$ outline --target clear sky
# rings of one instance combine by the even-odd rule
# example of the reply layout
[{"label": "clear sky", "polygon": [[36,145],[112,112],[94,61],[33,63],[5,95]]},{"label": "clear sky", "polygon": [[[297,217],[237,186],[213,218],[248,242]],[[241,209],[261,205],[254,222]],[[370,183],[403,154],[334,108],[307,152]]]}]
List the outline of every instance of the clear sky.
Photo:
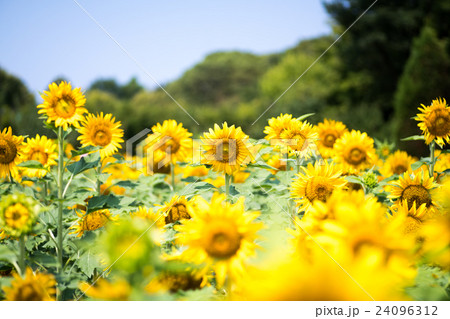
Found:
[{"label": "clear sky", "polygon": [[[299,40],[329,33],[331,29],[328,17],[320,0],[211,0],[207,1],[193,0],[130,0],[126,1],[88,0],[77,0],[144,68],[162,84],[178,78],[185,71],[200,61],[209,53],[226,50],[240,50],[260,54],[277,52],[295,45]],[[31,91],[36,93],[46,88],[50,82],[58,76],[64,76],[76,86],[87,87],[96,79],[113,77],[123,84],[135,75],[139,82],[148,88],[156,87],[154,83],[77,5],[74,0],[0,0],[0,67],[22,79]]]}]

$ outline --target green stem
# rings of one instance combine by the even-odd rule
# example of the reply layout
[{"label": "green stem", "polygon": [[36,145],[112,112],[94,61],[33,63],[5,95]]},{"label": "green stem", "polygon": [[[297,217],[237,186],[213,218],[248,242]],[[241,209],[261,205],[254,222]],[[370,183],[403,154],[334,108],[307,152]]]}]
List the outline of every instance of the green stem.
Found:
[{"label": "green stem", "polygon": [[434,168],[436,160],[435,157],[435,141],[433,140],[430,145],[430,158],[429,173],[430,177],[432,177],[434,172]]},{"label": "green stem", "polygon": [[57,227],[58,231],[57,230],[58,242],[57,252],[58,262],[58,271],[61,275],[63,271],[63,235],[64,231],[63,226],[63,191],[64,187],[63,183],[64,163],[64,144],[63,131],[62,127],[59,127],[58,134],[59,155],[58,168],[58,223]]},{"label": "green stem", "polygon": [[97,179],[96,184],[97,188],[97,192],[100,197],[101,193],[101,184],[100,177],[102,173],[102,164],[101,162],[100,166],[97,171]]},{"label": "green stem", "polygon": [[175,166],[172,162],[170,165],[171,175],[171,183],[173,191],[175,191]]},{"label": "green stem", "polygon": [[231,179],[232,176],[226,173],[225,174],[225,185],[226,201],[229,202],[230,202],[229,191],[230,187],[230,183]]},{"label": "green stem", "polygon": [[19,239],[19,266],[22,277],[23,276],[25,275],[25,236],[23,235],[21,235]]}]

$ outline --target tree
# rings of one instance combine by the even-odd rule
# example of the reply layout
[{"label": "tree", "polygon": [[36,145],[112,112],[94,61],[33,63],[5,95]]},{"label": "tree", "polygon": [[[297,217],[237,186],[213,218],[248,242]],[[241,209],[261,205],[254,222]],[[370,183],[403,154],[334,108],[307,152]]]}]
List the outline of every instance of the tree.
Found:
[{"label": "tree", "polygon": [[[436,30],[426,25],[421,32],[420,36],[414,40],[411,53],[399,82],[394,101],[395,105],[395,130],[397,138],[401,138],[413,135],[420,134],[416,121],[410,119],[418,113],[417,109],[421,104],[430,105],[432,100],[438,97],[443,97],[450,92],[450,59],[445,49],[445,42],[438,39]],[[409,151],[418,155],[424,155],[427,150],[422,147],[423,143],[406,142],[401,145]]]}]

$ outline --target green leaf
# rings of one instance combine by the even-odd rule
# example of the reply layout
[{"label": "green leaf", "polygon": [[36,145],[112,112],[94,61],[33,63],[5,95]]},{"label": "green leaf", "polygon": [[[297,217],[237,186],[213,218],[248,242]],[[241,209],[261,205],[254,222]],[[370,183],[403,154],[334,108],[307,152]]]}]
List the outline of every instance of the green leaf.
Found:
[{"label": "green leaf", "polygon": [[78,150],[72,150],[71,153],[72,157],[78,156],[86,154],[99,150],[102,147],[98,146],[87,146],[83,148],[81,148]]},{"label": "green leaf", "polygon": [[412,164],[411,163],[411,168],[413,171],[419,168],[423,165],[427,163],[424,162],[422,161],[418,161],[416,162]]},{"label": "green leaf", "polygon": [[309,113],[305,114],[297,118],[299,121],[302,121],[307,118],[315,114],[316,113]]},{"label": "green leaf", "polygon": [[193,176],[190,176],[186,178],[182,178],[181,181],[188,183],[193,183],[197,181],[199,179]]},{"label": "green leaf", "polygon": [[17,165],[20,167],[30,168],[35,169],[45,169],[41,163],[41,162],[34,160],[29,160],[31,161],[26,161],[19,164]]},{"label": "green leaf", "polygon": [[67,166],[68,171],[72,173],[74,175],[76,175],[87,170],[92,168],[96,168],[99,165],[100,161],[100,156],[98,152],[94,153],[92,153],[86,156],[81,158],[79,161],[74,163]]},{"label": "green leaf", "polygon": [[0,246],[0,260],[8,261],[8,262],[12,263],[17,261],[17,257],[15,253],[12,250],[5,246]]},{"label": "green leaf", "polygon": [[195,187],[195,189],[202,189],[207,190],[212,188],[216,188],[215,186],[209,183],[203,182],[198,182]]},{"label": "green leaf", "polygon": [[81,255],[77,261],[77,264],[80,269],[86,276],[90,277],[93,275],[94,271],[100,264],[96,255],[93,251],[89,249],[84,253]]},{"label": "green leaf", "polygon": [[237,191],[236,187],[234,185],[230,185],[229,190],[229,194],[233,196],[235,196],[241,193],[238,192],[240,191]]},{"label": "green leaf", "polygon": [[415,135],[413,136],[412,136],[401,139],[401,141],[412,141],[421,140],[425,140],[424,136],[422,135]]},{"label": "green leaf", "polygon": [[126,188],[134,188],[138,186],[138,184],[129,180],[123,180],[121,181],[120,181],[116,183],[115,182],[115,186],[118,186]]}]

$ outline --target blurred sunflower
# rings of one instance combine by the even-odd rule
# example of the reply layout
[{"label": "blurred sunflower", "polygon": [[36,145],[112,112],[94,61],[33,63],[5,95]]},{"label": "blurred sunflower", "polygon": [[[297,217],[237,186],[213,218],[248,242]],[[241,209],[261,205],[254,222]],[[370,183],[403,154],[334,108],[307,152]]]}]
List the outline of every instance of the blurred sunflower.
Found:
[{"label": "blurred sunflower", "polygon": [[419,121],[418,126],[422,131],[425,137],[426,144],[430,144],[434,139],[439,146],[443,146],[445,142],[450,143],[450,109],[447,104],[445,99],[438,98],[433,100],[431,106],[426,106],[422,104],[422,108],[418,108],[421,113],[417,114],[416,120]]},{"label": "blurred sunflower", "polygon": [[282,159],[279,155],[273,155],[267,160],[267,164],[274,168],[276,168],[269,171],[274,175],[279,171],[286,171],[287,169],[287,163],[286,159]]},{"label": "blurred sunflower", "polygon": [[56,281],[52,274],[34,273],[31,268],[27,268],[24,278],[16,273],[13,274],[14,279],[11,283],[11,287],[4,287],[5,295],[5,300],[10,301],[54,301],[56,292]]},{"label": "blurred sunflower", "polygon": [[71,84],[63,81],[58,85],[52,82],[49,86],[49,91],[45,91],[41,96],[43,98],[44,102],[36,107],[40,109],[37,114],[44,114],[47,118],[48,123],[54,122],[55,127],[63,127],[64,130],[67,130],[69,126],[79,127],[79,122],[83,120],[83,114],[88,112],[84,107],[86,100],[85,96],[81,92],[81,88],[76,88],[72,90]]},{"label": "blurred sunflower", "polygon": [[394,218],[399,218],[403,219],[402,223],[404,224],[404,234],[416,234],[426,220],[431,217],[427,208],[426,203],[424,203],[418,207],[416,207],[416,202],[414,202],[410,208],[406,199],[394,207],[394,212],[393,214]]},{"label": "blurred sunflower", "polygon": [[174,120],[165,120],[162,125],[158,123],[152,127],[153,134],[149,135],[147,139],[148,142],[146,146],[146,155],[150,152],[162,151],[166,154],[170,156],[170,161],[175,164],[177,162],[186,162],[191,155],[190,152],[192,149],[192,140],[190,137],[193,135],[185,128],[184,128],[182,123],[178,123]]},{"label": "blurred sunflower", "polygon": [[325,161],[323,165],[317,161],[314,166],[310,163],[305,167],[300,168],[304,171],[299,174],[297,174],[291,186],[291,194],[300,209],[308,212],[313,202],[317,200],[325,202],[332,193],[335,188],[342,188],[348,183],[345,179],[341,177],[341,171],[335,165],[326,163]]},{"label": "blurred sunflower", "polygon": [[429,208],[431,215],[434,211],[435,204],[432,197],[432,191],[437,185],[434,181],[434,177],[429,177],[427,172],[421,171],[414,173],[409,171],[400,176],[398,181],[393,181],[390,186],[390,195],[387,197],[397,202],[393,205],[400,205],[406,200],[408,209],[412,208],[414,203],[418,209],[424,204],[428,210]]},{"label": "blurred sunflower", "polygon": [[295,119],[290,121],[288,125],[285,130],[280,133],[281,144],[283,146],[287,146],[289,153],[294,153],[300,156],[306,157],[311,151],[311,146],[317,138],[317,134],[314,128],[311,124],[306,121],[304,122]]},{"label": "blurred sunflower", "polygon": [[123,279],[119,279],[111,282],[103,278],[99,278],[95,283],[95,285],[91,285],[85,282],[81,282],[79,286],[80,290],[88,297],[94,299],[108,301],[128,301],[131,293],[131,288],[127,281]]},{"label": "blurred sunflower", "polygon": [[156,293],[160,293],[167,292],[175,293],[179,291],[184,291],[201,289],[206,283],[206,278],[199,275],[198,272],[187,268],[184,266],[182,270],[173,270],[169,268],[162,271],[149,282],[145,288],[145,291],[152,294]]},{"label": "blurred sunflower", "polygon": [[426,261],[433,264],[437,264],[447,270],[450,270],[450,215],[447,211],[447,213],[433,220],[424,223],[419,232],[419,236],[423,239],[423,244],[421,252],[424,256]]},{"label": "blurred sunflower", "polygon": [[83,119],[81,128],[77,129],[81,135],[77,138],[81,143],[83,147],[90,146],[101,146],[100,153],[102,159],[110,156],[117,152],[121,147],[120,143],[124,142],[123,138],[123,130],[120,129],[121,123],[120,121],[116,122],[114,117],[110,114],[103,115],[103,111],[98,115],[89,114]]},{"label": "blurred sunflower", "polygon": [[265,139],[268,140],[275,139],[279,139],[280,137],[281,132],[284,131],[292,120],[292,115],[290,114],[279,114],[281,115],[276,118],[272,117],[274,118],[269,119],[268,123],[269,125],[265,127],[264,132],[266,134]]},{"label": "blurred sunflower", "polygon": [[77,237],[81,237],[86,231],[91,231],[96,230],[104,226],[111,221],[113,222],[118,220],[118,217],[113,217],[108,209],[103,209],[87,213],[82,210],[80,212],[76,210],[76,213],[79,218],[78,223],[71,227],[74,231],[69,234],[77,234]]},{"label": "blurred sunflower", "polygon": [[368,137],[366,133],[362,133],[359,131],[352,130],[351,132],[346,132],[335,142],[334,147],[335,155],[334,159],[337,163],[341,163],[343,166],[344,172],[353,173],[357,173],[361,170],[368,168],[374,164],[376,155],[375,156],[374,142],[372,138]]},{"label": "blurred sunflower", "polygon": [[192,204],[183,196],[174,196],[169,202],[165,202],[164,205],[159,205],[158,216],[162,214],[165,216],[164,219],[160,218],[160,220],[165,222],[165,224],[169,224],[186,219],[192,218],[188,211],[188,207]]},{"label": "blurred sunflower", "polygon": [[212,269],[215,273],[218,287],[223,286],[228,275],[230,282],[242,277],[245,272],[245,261],[255,254],[256,245],[254,241],[257,237],[256,232],[262,228],[263,224],[254,222],[259,212],[245,213],[244,204],[244,198],[240,198],[234,205],[225,201],[225,194],[214,194],[210,204],[200,197],[196,198],[196,207],[189,207],[189,213],[193,218],[189,220],[183,220],[181,225],[174,227],[179,232],[177,241],[186,248],[179,256],[181,260],[195,264],[203,264],[205,273]]},{"label": "blurred sunflower", "polygon": [[237,128],[233,125],[229,127],[225,121],[221,129],[216,123],[214,126],[214,130],[210,128],[209,133],[204,133],[203,137],[201,137],[203,143],[203,147],[205,151],[203,164],[211,164],[214,171],[223,172],[230,175],[239,170],[253,159],[248,141],[248,136],[243,133],[240,127]]},{"label": "blurred sunflower", "polygon": [[406,172],[411,168],[411,164],[417,161],[417,160],[406,153],[405,151],[398,150],[393,153],[387,157],[384,163],[382,168],[380,170],[381,174],[386,178],[391,176],[394,174],[400,175]]},{"label": "blurred sunflower", "polygon": [[438,150],[435,151],[436,162],[434,167],[434,171],[437,172],[443,172],[448,169],[450,169],[450,154],[448,153],[443,153]]},{"label": "blurred sunflower", "polygon": [[317,124],[318,142],[318,146],[320,153],[323,158],[329,158],[333,157],[334,153],[333,148],[335,141],[341,137],[344,133],[348,131],[346,126],[341,122],[332,120],[324,119],[323,122]]},{"label": "blurred sunflower", "polygon": [[14,179],[18,173],[17,165],[22,161],[23,143],[24,137],[12,135],[12,131],[11,127],[9,127],[0,132],[0,178],[12,176]]},{"label": "blurred sunflower", "polygon": [[145,206],[140,206],[137,211],[131,212],[130,214],[132,218],[139,218],[151,222],[152,224],[155,223],[157,227],[163,227],[165,223],[163,218],[160,218],[161,215],[153,211],[153,209],[144,207]]},{"label": "blurred sunflower", "polygon": [[23,235],[30,233],[36,221],[37,216],[40,210],[40,206],[38,202],[32,198],[22,194],[11,194],[11,195],[2,196],[0,204],[0,226],[5,232],[7,234],[13,237],[17,238]]},{"label": "blurred sunflower", "polygon": [[41,178],[45,176],[50,167],[56,165],[56,160],[58,156],[56,149],[57,145],[50,139],[43,135],[43,136],[36,135],[36,138],[28,138],[24,146],[23,157],[24,161],[34,160],[40,162],[45,169],[41,169],[25,168],[24,171],[25,174],[30,177],[36,177]]}]

